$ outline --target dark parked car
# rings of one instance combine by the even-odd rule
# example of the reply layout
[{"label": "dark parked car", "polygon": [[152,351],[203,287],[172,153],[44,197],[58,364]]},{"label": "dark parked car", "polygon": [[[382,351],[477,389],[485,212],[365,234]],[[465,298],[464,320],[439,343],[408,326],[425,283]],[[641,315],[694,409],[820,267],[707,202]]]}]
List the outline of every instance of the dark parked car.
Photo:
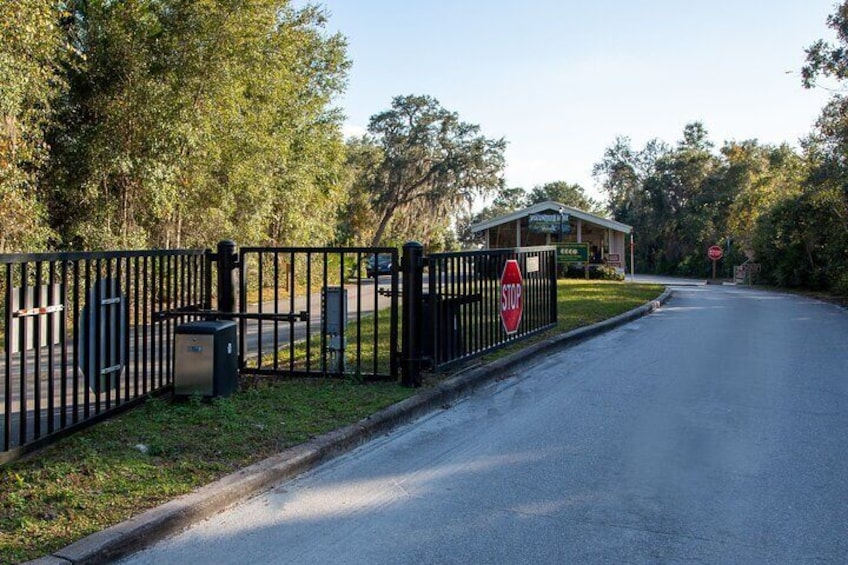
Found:
[{"label": "dark parked car", "polygon": [[[369,257],[366,268],[366,273],[369,278],[380,275],[392,273],[392,255],[378,255]],[[375,264],[375,256],[376,258],[376,267]]]}]

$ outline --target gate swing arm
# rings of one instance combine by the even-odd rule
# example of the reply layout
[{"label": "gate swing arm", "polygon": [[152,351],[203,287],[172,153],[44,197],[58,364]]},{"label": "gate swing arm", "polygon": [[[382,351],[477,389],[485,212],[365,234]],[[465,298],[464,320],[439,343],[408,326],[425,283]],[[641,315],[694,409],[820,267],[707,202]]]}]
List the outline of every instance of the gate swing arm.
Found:
[{"label": "gate swing arm", "polygon": [[153,317],[155,321],[162,321],[182,317],[188,315],[197,315],[209,319],[219,318],[238,319],[247,319],[278,322],[304,322],[309,321],[310,317],[308,311],[302,311],[295,313],[253,313],[225,312],[217,310],[205,309],[195,306],[186,306],[171,310],[154,313]]}]

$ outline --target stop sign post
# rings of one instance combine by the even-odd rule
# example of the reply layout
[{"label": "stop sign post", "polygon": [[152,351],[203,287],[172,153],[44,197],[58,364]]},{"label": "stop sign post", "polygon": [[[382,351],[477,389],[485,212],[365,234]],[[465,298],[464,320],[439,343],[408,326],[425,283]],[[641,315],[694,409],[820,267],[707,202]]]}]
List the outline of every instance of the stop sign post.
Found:
[{"label": "stop sign post", "polygon": [[708,256],[712,261],[712,279],[716,279],[716,267],[717,261],[723,257],[723,252],[721,247],[717,245],[712,245],[708,250]]},{"label": "stop sign post", "polygon": [[500,309],[500,313],[503,325],[507,335],[512,335],[518,331],[523,311],[523,278],[517,260],[511,259],[506,262],[501,278]]}]

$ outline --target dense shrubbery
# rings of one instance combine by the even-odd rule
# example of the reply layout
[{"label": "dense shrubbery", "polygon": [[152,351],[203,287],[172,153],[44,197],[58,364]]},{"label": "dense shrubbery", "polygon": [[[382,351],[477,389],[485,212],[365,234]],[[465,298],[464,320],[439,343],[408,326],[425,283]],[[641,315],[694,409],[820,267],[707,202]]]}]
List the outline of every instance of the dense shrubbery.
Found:
[{"label": "dense shrubbery", "polygon": [[[588,279],[593,280],[624,281],[625,275],[619,272],[613,267],[602,265],[590,265],[588,268]],[[581,279],[586,278],[586,269],[582,266],[577,266],[569,264],[564,270],[562,274],[567,278]]]}]

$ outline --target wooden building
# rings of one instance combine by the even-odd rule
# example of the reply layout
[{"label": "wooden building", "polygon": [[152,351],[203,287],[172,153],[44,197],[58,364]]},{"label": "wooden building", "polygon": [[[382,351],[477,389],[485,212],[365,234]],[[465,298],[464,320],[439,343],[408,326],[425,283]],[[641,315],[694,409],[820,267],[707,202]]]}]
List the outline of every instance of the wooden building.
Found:
[{"label": "wooden building", "polygon": [[633,230],[631,226],[552,201],[546,201],[512,213],[471,226],[472,233],[482,233],[485,248],[503,248],[545,245],[554,245],[558,243],[585,243],[589,245],[590,263],[604,263],[623,269],[627,258],[626,235],[631,234]]}]

